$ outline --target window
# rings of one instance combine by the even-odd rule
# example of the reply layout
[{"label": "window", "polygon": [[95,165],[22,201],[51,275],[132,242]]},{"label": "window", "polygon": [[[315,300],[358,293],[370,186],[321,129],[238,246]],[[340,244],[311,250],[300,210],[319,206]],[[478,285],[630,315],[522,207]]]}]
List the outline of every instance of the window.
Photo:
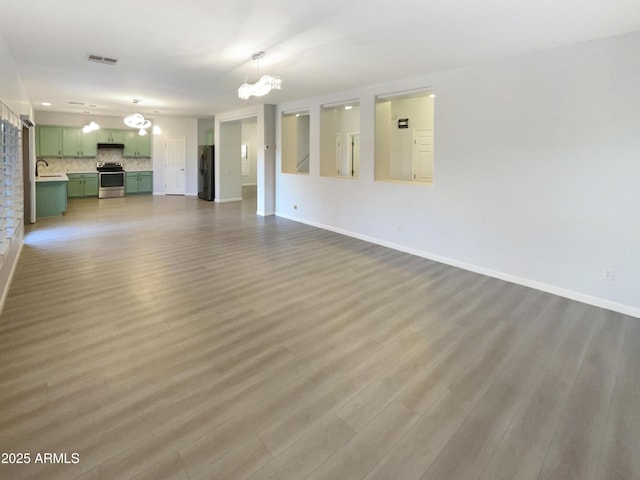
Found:
[{"label": "window", "polygon": [[21,150],[20,140],[21,136],[20,122],[18,116],[9,109],[4,103],[0,101],[0,183],[2,187],[0,191],[0,263],[22,223],[23,217],[23,188]]},{"label": "window", "polygon": [[409,93],[378,96],[376,100],[375,153],[375,179],[382,181],[402,181],[425,184],[432,184],[434,176],[434,100],[435,96],[432,89]]},{"label": "window", "polygon": [[346,178],[358,178],[360,169],[360,111],[359,102],[354,101],[350,102],[343,102],[338,105],[323,106],[321,110],[320,127],[320,153],[321,157],[320,174],[324,176],[334,176]]},{"label": "window", "polygon": [[309,174],[309,162],[310,158],[309,151],[310,119],[308,110],[292,113],[286,113],[282,114],[281,131],[282,141],[281,139],[282,172],[286,173]]}]

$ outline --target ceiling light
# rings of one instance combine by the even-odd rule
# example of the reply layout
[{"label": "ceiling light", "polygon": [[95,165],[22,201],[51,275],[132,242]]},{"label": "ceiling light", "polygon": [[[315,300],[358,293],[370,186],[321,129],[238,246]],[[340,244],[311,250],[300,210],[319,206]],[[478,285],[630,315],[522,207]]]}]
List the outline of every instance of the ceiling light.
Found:
[{"label": "ceiling light", "polygon": [[354,107],[351,105],[347,105],[343,108],[346,110],[350,110]]},{"label": "ceiling light", "polygon": [[246,83],[246,82],[241,85],[238,90],[238,95],[240,99],[246,100],[253,96],[263,96],[267,94],[272,90],[281,90],[281,78],[269,75],[264,75],[254,84]]},{"label": "ceiling light", "polygon": [[90,133],[90,132],[98,130],[100,128],[98,124],[96,122],[92,121],[87,125],[84,126],[82,130],[83,133]]},{"label": "ceiling light", "polygon": [[42,102],[41,105],[44,106],[48,107],[52,105],[50,102]]},{"label": "ceiling light", "polygon": [[158,125],[154,125],[152,131],[152,132],[154,135],[158,134],[162,134],[161,129]]},{"label": "ceiling light", "polygon": [[[252,84],[245,81],[238,89],[238,95],[240,99],[246,100],[253,96],[263,96],[267,94],[272,90],[280,90],[282,85],[282,81],[279,77],[271,75],[262,75],[256,83]],[[256,64],[257,72],[259,75],[259,63],[266,53],[263,52],[254,53],[251,58]]]},{"label": "ceiling light", "polygon": [[129,116],[124,119],[124,123],[128,126],[132,128],[141,129],[148,129],[151,125],[151,121],[147,119],[141,114],[136,113]]},{"label": "ceiling light", "polygon": [[141,136],[147,135],[147,131],[145,129],[141,128],[138,133],[139,133],[140,137]]}]

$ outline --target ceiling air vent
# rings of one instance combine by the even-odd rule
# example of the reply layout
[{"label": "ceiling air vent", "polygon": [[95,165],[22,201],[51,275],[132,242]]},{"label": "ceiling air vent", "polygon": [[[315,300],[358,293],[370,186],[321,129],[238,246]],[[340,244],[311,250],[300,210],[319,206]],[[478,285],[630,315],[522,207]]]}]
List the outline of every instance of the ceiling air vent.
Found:
[{"label": "ceiling air vent", "polygon": [[88,58],[88,60],[94,62],[109,65],[114,65],[116,64],[118,60],[113,58],[106,57],[90,54]]}]

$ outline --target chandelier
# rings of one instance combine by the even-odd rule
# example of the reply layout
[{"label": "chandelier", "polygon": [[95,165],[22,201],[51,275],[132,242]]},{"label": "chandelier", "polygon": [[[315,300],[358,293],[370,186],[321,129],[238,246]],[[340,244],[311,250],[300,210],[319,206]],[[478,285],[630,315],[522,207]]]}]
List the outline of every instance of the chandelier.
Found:
[{"label": "chandelier", "polygon": [[[279,77],[271,75],[262,75],[256,83],[252,84],[245,81],[238,89],[238,95],[240,99],[246,100],[253,96],[263,96],[267,94],[272,90],[280,90],[282,85],[282,81]],[[266,53],[263,52],[258,52],[254,54],[251,57],[255,64],[259,75],[259,63]]]},{"label": "chandelier", "polygon": [[151,125],[151,121],[147,119],[141,114],[136,113],[124,118],[124,123],[128,126],[132,128],[139,129],[139,135],[147,135],[147,130]]}]

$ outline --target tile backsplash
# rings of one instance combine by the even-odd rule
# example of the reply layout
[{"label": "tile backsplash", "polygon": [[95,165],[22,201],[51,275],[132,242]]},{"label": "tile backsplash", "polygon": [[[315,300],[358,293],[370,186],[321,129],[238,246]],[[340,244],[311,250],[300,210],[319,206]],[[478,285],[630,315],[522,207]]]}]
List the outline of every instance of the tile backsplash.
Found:
[{"label": "tile backsplash", "polygon": [[44,174],[75,173],[79,173],[96,172],[96,162],[100,161],[105,162],[122,162],[126,171],[153,171],[153,163],[151,158],[123,158],[121,151],[107,149],[99,151],[97,157],[83,158],[75,158],[67,157],[63,158],[53,157],[37,157],[43,159],[49,164],[48,168],[45,164],[40,163],[38,167],[39,173]]}]

